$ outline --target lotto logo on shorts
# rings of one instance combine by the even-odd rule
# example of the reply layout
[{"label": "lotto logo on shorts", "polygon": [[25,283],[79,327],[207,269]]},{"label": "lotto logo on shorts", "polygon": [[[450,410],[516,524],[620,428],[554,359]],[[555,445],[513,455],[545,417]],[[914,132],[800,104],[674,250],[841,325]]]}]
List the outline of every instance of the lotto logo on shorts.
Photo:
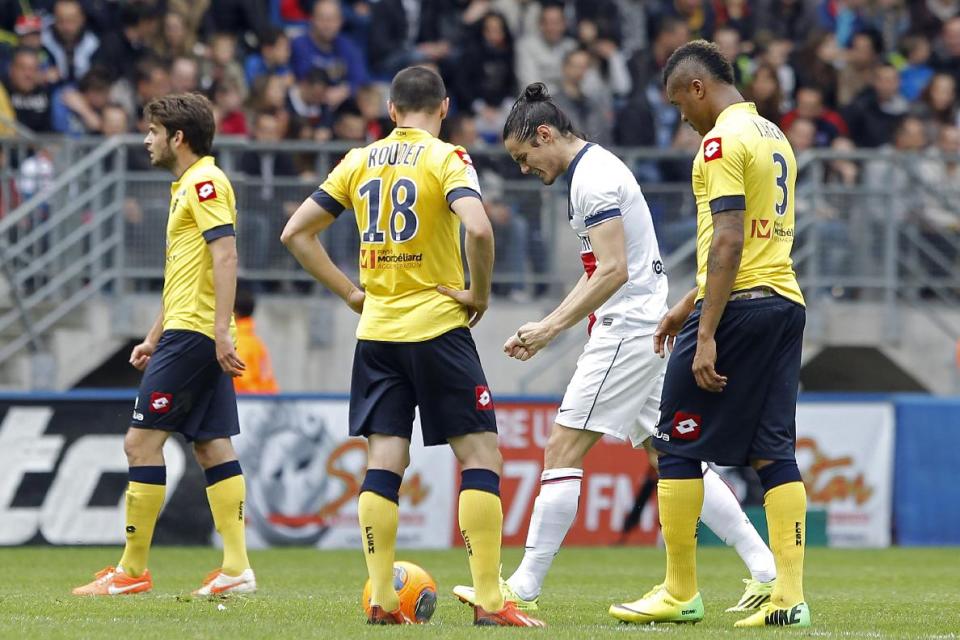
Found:
[{"label": "lotto logo on shorts", "polygon": [[677,439],[691,441],[696,440],[700,437],[702,421],[701,416],[677,411],[674,417],[671,437]]},{"label": "lotto logo on shorts", "polygon": [[172,394],[156,392],[153,392],[150,397],[149,409],[151,413],[164,414],[169,412],[172,406]]},{"label": "lotto logo on shorts", "polygon": [[712,138],[705,141],[703,147],[704,161],[707,162],[722,158],[722,145],[721,138]]},{"label": "lotto logo on shorts", "polygon": [[195,186],[199,201],[202,202],[217,198],[215,187],[212,181],[204,181],[196,184]]},{"label": "lotto logo on shorts", "polygon": [[475,387],[476,397],[476,410],[494,410],[494,405],[492,395],[488,387],[479,385]]}]

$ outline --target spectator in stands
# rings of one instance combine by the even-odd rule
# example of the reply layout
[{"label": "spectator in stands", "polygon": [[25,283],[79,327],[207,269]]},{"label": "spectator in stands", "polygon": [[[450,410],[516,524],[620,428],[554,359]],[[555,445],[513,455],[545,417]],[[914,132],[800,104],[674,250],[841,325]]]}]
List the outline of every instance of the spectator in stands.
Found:
[{"label": "spectator in stands", "polygon": [[291,44],[286,34],[281,28],[271,27],[259,37],[259,51],[249,54],[246,58],[244,66],[247,83],[252,87],[256,78],[264,74],[277,75],[283,77],[289,85],[294,83],[294,77],[290,63],[291,55]]},{"label": "spectator in stands", "polygon": [[591,53],[593,63],[585,81],[585,90],[590,93],[602,92],[610,96],[620,97],[629,95],[632,88],[632,82],[626,60],[622,54],[615,41],[600,32],[595,22],[581,19],[577,26],[578,41],[581,47]]},{"label": "spectator in stands", "polygon": [[797,85],[797,76],[794,67],[790,62],[790,58],[793,52],[793,43],[786,39],[775,39],[766,43],[765,47],[759,48],[756,60],[757,64],[767,64],[776,70],[784,101],[783,108],[788,109],[792,107],[792,97]]},{"label": "spectator in stands", "polygon": [[742,53],[742,43],[741,36],[738,30],[729,26],[717,27],[714,36],[714,41],[718,46],[723,56],[732,65],[736,87],[742,87],[751,81],[752,60],[748,56]]},{"label": "spectator in stands", "polygon": [[514,204],[505,192],[503,177],[495,171],[488,169],[480,173],[479,177],[484,186],[484,208],[492,225],[496,242],[492,292],[496,296],[506,297],[516,302],[525,302],[530,300],[530,294],[526,291],[527,269],[527,249],[530,234],[527,220],[518,214]]},{"label": "spectator in stands", "polygon": [[649,50],[638,51],[636,55],[629,60],[628,65],[633,81],[633,98],[641,98],[645,101],[645,95],[651,84],[658,86],[662,83],[662,72],[668,58],[675,50],[690,39],[690,32],[685,22],[675,18],[665,17],[657,23],[653,43]]},{"label": "spectator in stands", "polygon": [[0,64],[5,72],[11,57],[12,48],[18,47],[31,49],[37,51],[40,69],[44,84],[53,85],[60,81],[60,73],[55,64],[52,55],[42,44],[43,32],[43,21],[39,15],[22,15],[16,21],[15,32],[16,38],[14,42],[0,44]]},{"label": "spectator in stands", "polygon": [[[785,131],[787,138],[799,161],[802,155],[815,147],[817,129],[815,123],[810,119],[803,117],[797,117],[792,120],[790,125]],[[801,190],[798,185],[798,192]]]},{"label": "spectator in stands", "polygon": [[612,143],[613,125],[613,109],[612,100],[609,95],[589,95],[584,90],[584,82],[592,62],[591,54],[584,49],[576,49],[566,54],[563,61],[562,78],[559,89],[552,95],[555,105],[569,116],[575,128],[585,133],[588,139],[604,146],[608,146]]},{"label": "spectator in stands", "polygon": [[779,122],[783,104],[783,97],[776,71],[772,66],[764,64],[759,66],[755,71],[751,82],[744,92],[744,97],[755,103],[759,115],[773,122]]},{"label": "spectator in stands", "polygon": [[960,16],[955,16],[946,21],[943,27],[933,62],[934,68],[939,72],[944,72],[953,75],[955,79],[960,80]]},{"label": "spectator in stands", "polygon": [[52,105],[52,114],[53,128],[58,132],[73,135],[93,135],[102,133],[102,111],[109,102],[110,86],[109,78],[104,71],[94,68],[85,75],[76,86],[64,85],[53,94]]},{"label": "spectator in stands", "polygon": [[354,142],[359,146],[366,144],[366,124],[362,112],[356,102],[352,99],[344,102],[334,111],[333,116],[332,134],[333,140]]},{"label": "spectator in stands", "polygon": [[817,24],[816,7],[813,3],[806,0],[758,0],[749,4],[756,10],[756,33],[767,33],[779,38],[784,38],[798,44],[804,42],[810,35],[816,31]]},{"label": "spectator in stands", "polygon": [[[205,13],[205,21],[209,23],[210,31],[214,33],[231,33],[238,37],[253,37],[257,34],[263,33],[269,24],[269,20],[267,12],[268,4],[262,0],[201,0],[211,8]],[[179,0],[180,3],[188,3],[194,0]],[[174,0],[170,0],[171,5],[175,4]]]},{"label": "spectator in stands", "polygon": [[957,90],[956,81],[952,75],[937,72],[922,92],[919,101],[911,104],[911,113],[924,121],[928,127],[928,136],[931,140],[936,138],[937,131],[941,126],[958,124]]},{"label": "spectator in stands", "polygon": [[313,68],[301,79],[288,90],[286,103],[287,109],[297,118],[297,125],[302,139],[312,139],[318,141],[330,140],[329,120],[330,112],[326,94],[329,83],[325,70],[318,68]]},{"label": "spectator in stands", "polygon": [[899,73],[891,64],[881,64],[874,69],[872,85],[863,90],[844,112],[844,118],[849,125],[851,137],[858,147],[877,147],[887,143],[891,140],[893,130],[908,111],[909,105],[899,92]]},{"label": "spectator in stands", "polygon": [[212,92],[214,112],[217,124],[217,133],[224,135],[233,135],[246,136],[248,132],[246,116],[243,110],[243,98],[238,85],[232,79],[223,79],[214,85]]},{"label": "spectator in stands", "polygon": [[299,175],[290,154],[276,149],[284,135],[283,124],[276,111],[265,110],[256,113],[253,120],[252,138],[255,142],[274,148],[260,149],[246,152],[241,156],[238,168],[248,179],[244,184],[243,199],[248,216],[240,217],[242,250],[246,266],[254,270],[269,268],[271,254],[277,254],[275,241],[289,216],[299,204],[295,199],[284,200],[285,191],[283,186],[278,186],[277,179],[289,179]]},{"label": "spectator in stands", "polygon": [[197,36],[196,32],[190,30],[186,16],[177,11],[167,11],[164,15],[160,36],[151,43],[151,47],[154,53],[167,59],[175,58],[181,56],[191,56],[196,54]]},{"label": "spectator in stands", "polygon": [[386,104],[380,85],[370,84],[362,87],[357,92],[356,101],[366,122],[367,140],[377,140],[386,136],[394,128],[394,124],[385,111]]},{"label": "spectator in stands", "polygon": [[715,3],[717,31],[713,34],[715,42],[720,28],[727,28],[735,30],[742,41],[751,42],[753,38],[755,27],[754,15],[749,3],[745,0],[722,0]]},{"label": "spectator in stands", "polygon": [[788,130],[796,118],[808,119],[814,124],[816,132],[814,143],[815,147],[829,147],[838,136],[849,136],[849,130],[846,122],[840,114],[824,105],[822,91],[816,86],[801,86],[796,93],[796,108],[784,115],[781,121],[781,126],[784,131]]},{"label": "spectator in stands", "polygon": [[[892,144],[885,144],[865,167],[864,185],[874,191],[872,210],[881,226],[890,212],[897,221],[920,219],[923,207],[922,186],[919,182],[916,165],[919,158],[908,157],[908,153],[916,156],[925,149],[927,142],[923,123],[916,117],[908,116],[900,119],[896,125],[892,138]],[[881,234],[879,227],[874,233]]]},{"label": "spectator in stands", "polygon": [[929,41],[924,37],[914,34],[903,38],[900,45],[900,52],[904,56],[906,64],[900,69],[901,81],[901,94],[910,101],[917,100],[923,90],[927,86],[934,74],[934,70],[930,64],[931,48]]},{"label": "spectator in stands", "polygon": [[928,150],[926,159],[920,166],[920,175],[925,186],[922,190],[924,197],[924,205],[922,223],[926,230],[939,234],[955,235],[960,232],[960,154],[960,128],[955,124],[948,124],[940,127],[936,140],[936,145]]},{"label": "spectator in stands", "polygon": [[170,75],[171,91],[175,93],[185,93],[194,92],[199,90],[200,75],[200,66],[196,58],[189,56],[179,56],[174,58],[170,66]]},{"label": "spectator in stands", "polygon": [[445,17],[449,23],[449,11],[456,11],[457,5],[451,2],[449,7],[445,7],[439,2],[428,3],[410,2],[406,0],[379,0],[371,6],[371,19],[367,49],[371,66],[377,74],[387,78],[406,66],[429,63],[441,64],[452,54],[452,46],[447,33],[449,29],[438,29],[438,22]]},{"label": "spectator in stands", "polygon": [[44,31],[42,37],[43,46],[52,56],[62,82],[75,82],[85,75],[91,67],[91,62],[100,44],[96,35],[86,29],[86,17],[79,0],[56,0],[54,7],[54,21]]},{"label": "spectator in stands", "polygon": [[471,34],[465,49],[458,79],[458,94],[462,108],[475,110],[488,109],[501,110],[506,102],[511,104],[517,93],[517,82],[514,70],[514,46],[513,39],[503,15],[495,12],[490,12],[484,16]]},{"label": "spectator in stands", "polygon": [[35,50],[19,48],[14,51],[9,68],[5,86],[18,122],[35,132],[49,132],[53,130],[51,111],[51,93],[49,87],[43,84],[40,72],[38,55]]},{"label": "spectator in stands", "polygon": [[853,37],[849,51],[845,54],[845,62],[839,73],[837,98],[838,104],[842,107],[851,103],[864,89],[870,85],[876,66],[881,62],[882,46],[880,35],[876,31],[868,30],[856,33]]},{"label": "spectator in stands", "polygon": [[139,63],[136,70],[135,95],[136,110],[138,114],[146,104],[155,99],[170,93],[171,89],[170,76],[166,66],[160,61],[154,58],[147,58]]},{"label": "spectator in stands", "polygon": [[819,31],[812,33],[794,60],[793,66],[797,70],[798,84],[802,86],[815,86],[820,89],[824,104],[832,108],[836,108],[838,104],[837,92],[838,88],[839,69],[842,63],[843,54],[837,44],[834,33]]},{"label": "spectator in stands", "polygon": [[366,63],[359,49],[350,38],[340,32],[344,22],[338,0],[319,0],[313,8],[308,32],[292,41],[290,63],[297,79],[302,80],[309,70],[318,68],[325,70],[328,80],[327,101],[334,108],[354,93],[359,87],[369,82],[369,78]]},{"label": "spectator in stands", "polygon": [[294,114],[288,108],[287,98],[288,88],[285,79],[278,75],[262,75],[257,77],[253,85],[248,106],[252,112],[270,111],[278,118],[281,138],[291,137],[291,120]]},{"label": "spectator in stands", "polygon": [[871,27],[881,34],[884,52],[892,52],[897,49],[901,40],[910,28],[910,21],[909,10],[906,4],[906,0],[874,0],[868,4],[865,13],[865,20]]},{"label": "spectator in stands", "polygon": [[651,11],[656,19],[668,16],[681,19],[686,23],[693,38],[702,38],[708,40],[712,40],[713,35],[716,24],[716,18],[712,2],[708,0],[659,0],[652,3]]},{"label": "spectator in stands", "polygon": [[255,299],[253,293],[245,288],[237,288],[234,311],[237,332],[236,337],[237,357],[246,365],[242,375],[233,379],[236,392],[247,394],[277,394],[278,387],[273,371],[268,349],[256,332],[253,316],[255,308]]},{"label": "spectator in stands", "polygon": [[245,100],[248,90],[243,69],[237,60],[237,36],[229,32],[217,32],[210,39],[210,46],[209,57],[202,66],[200,84],[201,88],[207,91],[212,91],[214,85],[223,81],[228,81],[238,88]]},{"label": "spectator in stands", "polygon": [[148,9],[139,3],[125,2],[118,6],[120,29],[102,35],[100,45],[91,63],[109,70],[112,75],[111,80],[125,78],[132,84],[135,80],[137,65],[148,53],[147,38],[149,34],[151,17]]},{"label": "spectator in stands", "polygon": [[910,2],[910,19],[912,28],[929,38],[934,38],[939,34],[945,22],[954,17],[960,15],[960,0],[919,0]]},{"label": "spectator in stands", "polygon": [[868,23],[864,14],[868,0],[847,0],[840,2],[833,0],[819,0],[818,16],[821,27],[835,33],[838,42],[841,47],[847,47],[851,45],[854,34],[866,28]]},{"label": "spectator in stands", "polygon": [[[126,111],[121,105],[114,103],[108,103],[103,109],[101,115],[101,133],[104,137],[108,137],[130,133],[129,117]],[[146,166],[149,166],[148,155],[134,152],[127,154],[129,158],[135,156],[147,158]]]},{"label": "spectator in stands", "polygon": [[564,57],[578,46],[576,41],[566,35],[566,24],[563,7],[555,5],[543,5],[539,20],[539,31],[528,35],[520,39],[517,45],[516,64],[516,74],[520,90],[531,83],[539,81],[544,82],[552,93],[558,91],[562,82]]}]

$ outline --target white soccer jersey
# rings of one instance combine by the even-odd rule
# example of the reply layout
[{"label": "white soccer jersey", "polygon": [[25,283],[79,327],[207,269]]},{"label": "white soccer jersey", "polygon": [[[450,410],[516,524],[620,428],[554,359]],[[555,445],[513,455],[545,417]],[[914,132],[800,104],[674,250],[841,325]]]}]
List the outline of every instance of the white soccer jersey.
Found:
[{"label": "white soccer jersey", "polygon": [[597,265],[588,234],[589,228],[620,216],[624,228],[628,274],[627,282],[590,316],[590,335],[628,337],[652,334],[667,309],[667,282],[649,208],[634,175],[617,156],[596,144],[588,143],[573,160],[567,170],[567,178],[570,185],[568,211],[571,226],[581,240],[581,259],[588,277],[592,275]]}]

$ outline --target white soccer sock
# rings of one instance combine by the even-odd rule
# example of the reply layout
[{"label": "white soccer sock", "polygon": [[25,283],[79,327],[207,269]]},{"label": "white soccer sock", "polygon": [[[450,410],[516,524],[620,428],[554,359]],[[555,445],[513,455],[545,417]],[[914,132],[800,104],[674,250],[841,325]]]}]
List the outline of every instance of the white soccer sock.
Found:
[{"label": "white soccer sock", "polygon": [[776,578],[776,569],[773,555],[743,511],[738,500],[731,489],[716,472],[708,467],[704,473],[704,499],[701,517],[702,522],[712,530],[726,544],[734,547],[756,581],[767,582]]},{"label": "white soccer sock", "polygon": [[583,470],[575,468],[558,468],[544,471],[541,476],[541,488],[535,503],[528,530],[524,556],[519,567],[507,581],[511,588],[524,600],[531,600],[539,596],[545,578],[565,536],[573,524],[577,513]]}]

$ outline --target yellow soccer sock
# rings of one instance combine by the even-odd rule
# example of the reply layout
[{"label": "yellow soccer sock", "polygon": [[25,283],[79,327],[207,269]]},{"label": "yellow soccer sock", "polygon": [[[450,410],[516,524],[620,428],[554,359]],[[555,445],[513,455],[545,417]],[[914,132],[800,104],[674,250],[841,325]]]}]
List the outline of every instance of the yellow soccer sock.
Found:
[{"label": "yellow soccer sock", "polygon": [[119,564],[126,574],[135,577],[142,575],[146,569],[155,525],[165,499],[165,466],[142,466],[130,468],[130,479],[125,496],[125,523],[126,541],[124,551]]},{"label": "yellow soccer sock", "polygon": [[246,549],[244,508],[245,496],[245,481],[238,461],[234,460],[205,470],[208,484],[206,491],[215,526],[223,541],[223,562],[221,568],[222,572],[229,576],[238,576],[250,567]]},{"label": "yellow soccer sock", "polygon": [[775,559],[777,574],[777,580],[770,600],[779,608],[791,607],[804,601],[803,586],[803,568],[805,544],[806,493],[803,483],[795,481],[776,486],[765,494],[764,504],[768,526],[770,547]]},{"label": "yellow soccer sock", "polygon": [[665,479],[661,478],[658,483],[658,498],[661,527],[667,555],[665,587],[669,594],[680,601],[688,601],[697,594],[696,555],[697,547],[696,530],[703,503],[704,487],[702,478],[690,479]]},{"label": "yellow soccer sock", "polygon": [[499,584],[502,524],[503,520],[501,500],[499,494],[499,476],[492,471],[483,469],[467,469],[462,472],[461,490],[459,498],[459,524],[466,548],[475,591],[476,604],[490,612],[498,611],[504,606]]},{"label": "yellow soccer sock", "polygon": [[[361,491],[358,502],[358,514],[362,539],[361,542],[371,583],[371,604],[380,606],[389,613],[399,608],[399,599],[394,587],[393,572],[399,508],[397,502],[372,491]],[[368,481],[373,471],[394,476],[399,487],[399,476],[384,470],[368,470],[367,475]]]}]

